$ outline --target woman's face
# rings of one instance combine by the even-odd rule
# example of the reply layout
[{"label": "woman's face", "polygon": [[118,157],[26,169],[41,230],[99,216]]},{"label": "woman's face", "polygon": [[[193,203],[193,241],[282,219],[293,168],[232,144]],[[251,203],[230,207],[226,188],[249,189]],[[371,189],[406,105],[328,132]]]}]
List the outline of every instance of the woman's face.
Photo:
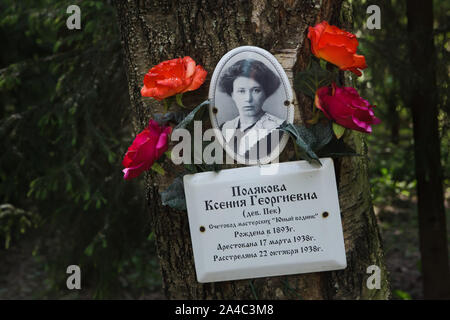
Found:
[{"label": "woman's face", "polygon": [[253,79],[246,77],[240,76],[235,79],[233,83],[233,91],[231,96],[237,107],[240,115],[249,116],[255,116],[262,112],[262,106],[266,98],[266,96],[262,86],[258,82]]}]

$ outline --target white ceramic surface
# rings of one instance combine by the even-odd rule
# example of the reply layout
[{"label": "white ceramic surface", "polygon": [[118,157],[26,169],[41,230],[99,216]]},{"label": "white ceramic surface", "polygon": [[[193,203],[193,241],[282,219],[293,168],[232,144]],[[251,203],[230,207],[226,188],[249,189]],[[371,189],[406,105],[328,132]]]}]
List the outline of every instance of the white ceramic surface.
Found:
[{"label": "white ceramic surface", "polygon": [[[331,158],[322,158],[322,167],[309,165],[306,161],[288,162],[268,165],[247,167],[184,176],[184,184],[197,278],[198,282],[211,282],[345,269],[346,265],[346,258],[337,190],[333,162]],[[276,174],[268,174],[277,165]]]}]

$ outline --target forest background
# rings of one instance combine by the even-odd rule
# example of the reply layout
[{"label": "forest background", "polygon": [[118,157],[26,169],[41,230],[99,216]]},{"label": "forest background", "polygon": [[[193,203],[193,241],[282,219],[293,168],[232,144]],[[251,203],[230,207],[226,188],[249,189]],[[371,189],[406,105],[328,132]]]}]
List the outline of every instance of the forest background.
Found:
[{"label": "forest background", "polygon": [[[0,157],[0,293],[0,299],[75,299],[80,298],[163,299],[160,276],[142,178],[124,182],[120,162],[134,136],[125,70],[115,10],[110,1],[73,1],[69,4],[62,1],[48,0],[3,0],[0,4],[0,37],[2,45],[0,57],[0,141],[3,151]],[[354,19],[353,30],[360,42],[359,53],[365,55],[369,66],[356,84],[361,95],[377,106],[375,112],[382,121],[367,138],[373,203],[383,238],[386,261],[390,275],[393,299],[423,299],[419,242],[413,129],[411,111],[406,98],[410,66],[408,62],[406,1],[360,1],[351,1]],[[450,2],[435,0],[433,34],[435,47],[438,118],[447,230],[450,225],[450,108],[448,102],[450,31],[448,24]],[[66,286],[66,267],[73,264],[79,265],[83,273],[83,290],[68,290]],[[81,7],[81,30],[68,30],[66,9],[72,3]],[[381,8],[381,29],[368,29],[366,8],[374,3]]]}]

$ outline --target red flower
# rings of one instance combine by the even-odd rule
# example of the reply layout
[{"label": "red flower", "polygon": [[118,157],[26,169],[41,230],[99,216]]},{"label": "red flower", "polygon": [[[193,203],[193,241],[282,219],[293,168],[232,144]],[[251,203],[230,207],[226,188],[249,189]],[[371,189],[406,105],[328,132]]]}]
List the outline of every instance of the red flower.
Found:
[{"label": "red flower", "polygon": [[169,60],[163,62],[150,69],[144,78],[144,85],[141,90],[141,95],[145,97],[152,97],[157,100],[161,100],[174,95],[198,89],[202,85],[205,80],[207,73],[200,65],[196,65],[195,61],[187,55],[186,57]]},{"label": "red flower", "polygon": [[380,123],[380,121],[374,114],[372,109],[376,106],[371,105],[368,101],[360,97],[356,89],[349,87],[336,87],[334,83],[331,87],[322,87],[317,90],[315,101],[317,107],[322,110],[326,117],[334,121],[340,125],[347,128],[367,133],[371,133],[372,131],[371,125]]},{"label": "red flower", "polygon": [[357,69],[363,69],[367,68],[365,57],[361,55],[357,55],[356,52],[358,45],[358,41],[355,35],[340,29],[335,26],[330,26],[325,20],[314,27],[309,27],[308,37],[311,41],[311,49],[313,54],[317,57],[325,60],[336,65],[342,70],[349,70],[359,76],[363,74]]},{"label": "red flower", "polygon": [[143,172],[150,169],[155,161],[162,156],[164,152],[168,150],[168,137],[171,132],[172,127],[160,127],[156,121],[150,119],[148,127],[138,134],[126,153],[122,163],[125,169],[123,169],[124,175],[124,179],[131,179],[137,177]]}]

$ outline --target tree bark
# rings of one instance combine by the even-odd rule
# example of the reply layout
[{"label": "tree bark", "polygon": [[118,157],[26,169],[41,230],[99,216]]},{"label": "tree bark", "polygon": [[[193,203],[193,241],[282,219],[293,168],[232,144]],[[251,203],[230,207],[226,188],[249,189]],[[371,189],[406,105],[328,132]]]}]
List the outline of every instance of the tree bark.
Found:
[{"label": "tree bark", "polygon": [[415,159],[415,166],[417,181],[419,225],[419,232],[424,294],[425,299],[450,299],[450,276],[447,241],[446,222],[443,193],[443,173],[442,173],[438,124],[437,88],[436,83],[436,59],[433,35],[433,1],[408,0],[407,6],[409,49],[411,68],[409,83],[410,92],[406,96],[407,104],[411,107],[413,120]]},{"label": "tree bark", "polygon": [[[209,74],[206,82],[197,92],[186,97],[185,104],[192,105],[207,98],[208,83],[215,66],[223,55],[233,48],[244,45],[253,45],[266,49],[274,55],[284,68],[291,81],[295,73],[305,68],[310,54],[309,44],[306,40],[307,27],[323,20],[348,28],[351,15],[349,6],[333,0],[313,1],[309,0],[269,1],[265,0],[243,1],[190,0],[180,1],[115,1],[122,35],[131,101],[137,119],[136,131],[141,130],[154,112],[161,112],[161,106],[152,99],[141,98],[140,91],[144,75],[149,68],[164,60],[187,55],[206,68]],[[385,299],[390,296],[380,236],[372,207],[367,172],[366,144],[361,134],[348,132],[343,139],[364,157],[349,157],[335,161],[348,267],[344,270],[337,271],[202,284],[196,280],[187,214],[160,205],[159,192],[172,180],[173,176],[162,178],[147,176],[150,212],[153,222],[165,293],[168,299]],[[295,120],[298,124],[311,115],[312,101],[297,92]],[[366,270],[369,265],[378,265],[381,270],[381,289],[368,290],[366,283],[368,276]],[[176,171],[171,163],[166,168],[168,172]],[[293,145],[288,145],[284,153],[292,152]]]}]

